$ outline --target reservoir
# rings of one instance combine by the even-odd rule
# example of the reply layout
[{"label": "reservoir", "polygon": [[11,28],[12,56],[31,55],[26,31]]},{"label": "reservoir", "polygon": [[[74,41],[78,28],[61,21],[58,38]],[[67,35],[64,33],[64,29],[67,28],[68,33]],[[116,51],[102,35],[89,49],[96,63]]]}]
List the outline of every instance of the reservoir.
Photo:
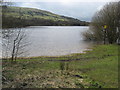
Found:
[{"label": "reservoir", "polygon": [[30,44],[31,45],[27,46],[27,48],[29,53],[28,56],[55,56],[66,55],[74,53],[81,53],[86,50],[90,47],[92,46],[92,42],[90,42],[84,41],[84,37],[83,37],[82,33],[88,30],[88,27],[86,26],[29,26],[31,27],[23,28],[23,30],[25,29],[27,31],[29,38],[28,37]]}]

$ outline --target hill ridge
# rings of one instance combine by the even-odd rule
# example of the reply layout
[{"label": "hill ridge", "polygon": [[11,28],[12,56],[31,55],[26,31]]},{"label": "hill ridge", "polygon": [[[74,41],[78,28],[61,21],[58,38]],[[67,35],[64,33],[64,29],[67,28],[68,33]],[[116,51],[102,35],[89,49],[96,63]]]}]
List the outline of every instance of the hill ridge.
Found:
[{"label": "hill ridge", "polygon": [[7,6],[8,7],[3,6],[2,9],[3,16],[2,14],[3,23],[1,24],[3,24],[3,28],[6,27],[16,27],[31,26],[84,26],[88,25],[88,22],[82,21],[75,18],[65,16],[56,14],[52,12],[44,10],[33,8],[27,8],[29,7],[25,8],[23,7]]}]

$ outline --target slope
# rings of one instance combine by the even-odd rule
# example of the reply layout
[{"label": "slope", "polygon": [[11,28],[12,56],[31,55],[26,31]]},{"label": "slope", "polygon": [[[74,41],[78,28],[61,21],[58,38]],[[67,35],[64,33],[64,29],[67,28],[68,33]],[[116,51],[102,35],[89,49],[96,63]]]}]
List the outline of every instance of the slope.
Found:
[{"label": "slope", "polygon": [[59,15],[46,11],[38,9],[28,8],[20,7],[16,7],[8,6],[10,7],[3,6],[2,9],[2,15],[3,23],[2,21],[3,28],[8,27],[16,27],[31,26],[81,26],[88,25],[88,22],[77,20],[79,19],[76,19],[69,17]]}]

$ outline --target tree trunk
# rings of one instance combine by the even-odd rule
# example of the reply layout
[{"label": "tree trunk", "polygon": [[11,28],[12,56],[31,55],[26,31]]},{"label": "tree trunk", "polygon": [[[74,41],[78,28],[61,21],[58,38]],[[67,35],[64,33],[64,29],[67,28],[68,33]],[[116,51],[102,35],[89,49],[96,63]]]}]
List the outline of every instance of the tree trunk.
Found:
[{"label": "tree trunk", "polygon": [[14,56],[15,52],[15,39],[14,41],[12,54],[12,58],[11,59],[13,63],[14,59],[15,54]]}]

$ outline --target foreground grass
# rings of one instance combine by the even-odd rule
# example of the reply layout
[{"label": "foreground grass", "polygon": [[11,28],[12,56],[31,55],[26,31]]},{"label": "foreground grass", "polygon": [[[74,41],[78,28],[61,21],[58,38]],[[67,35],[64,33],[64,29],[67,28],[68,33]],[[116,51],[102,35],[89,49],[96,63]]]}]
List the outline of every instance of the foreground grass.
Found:
[{"label": "foreground grass", "polygon": [[28,88],[26,87],[33,88],[117,88],[118,86],[118,45],[98,45],[100,46],[95,46],[92,51],[86,51],[86,53],[82,54],[73,54],[64,56],[56,57],[41,57],[22,59],[18,59],[16,63],[12,64],[8,61],[3,61],[3,88],[7,88],[5,87],[12,88]]}]

